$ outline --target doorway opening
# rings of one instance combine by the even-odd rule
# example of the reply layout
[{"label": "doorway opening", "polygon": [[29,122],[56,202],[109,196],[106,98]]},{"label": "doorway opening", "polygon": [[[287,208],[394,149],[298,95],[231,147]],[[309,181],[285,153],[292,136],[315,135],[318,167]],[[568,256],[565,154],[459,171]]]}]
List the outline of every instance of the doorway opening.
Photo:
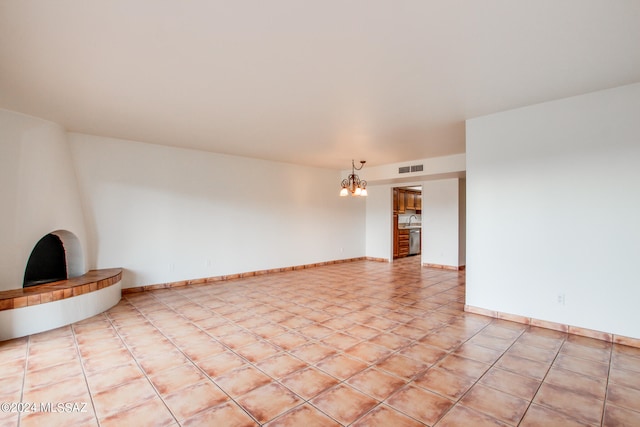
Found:
[{"label": "doorway opening", "polygon": [[393,259],[405,258],[411,256],[420,256],[422,249],[422,187],[418,185],[414,186],[398,187],[392,188],[393,194],[393,201],[392,205],[393,215],[392,228],[393,226]]}]

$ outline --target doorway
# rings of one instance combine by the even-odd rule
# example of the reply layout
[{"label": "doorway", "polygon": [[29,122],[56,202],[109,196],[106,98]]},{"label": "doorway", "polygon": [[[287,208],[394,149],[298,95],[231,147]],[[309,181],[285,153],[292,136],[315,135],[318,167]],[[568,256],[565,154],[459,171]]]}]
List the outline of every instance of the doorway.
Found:
[{"label": "doorway", "polygon": [[414,256],[420,257],[422,250],[422,186],[418,185],[413,186],[395,187],[392,189],[393,193],[392,212],[393,218],[392,222],[393,232],[393,260]]}]

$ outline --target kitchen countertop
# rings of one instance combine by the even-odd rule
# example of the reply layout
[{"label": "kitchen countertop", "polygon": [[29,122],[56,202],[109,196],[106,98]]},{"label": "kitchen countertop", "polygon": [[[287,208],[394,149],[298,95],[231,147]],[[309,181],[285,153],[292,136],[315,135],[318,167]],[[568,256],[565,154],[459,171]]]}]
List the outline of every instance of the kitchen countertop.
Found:
[{"label": "kitchen countertop", "polygon": [[417,224],[409,226],[410,225],[404,224],[398,224],[398,229],[419,229],[421,228],[421,224]]}]

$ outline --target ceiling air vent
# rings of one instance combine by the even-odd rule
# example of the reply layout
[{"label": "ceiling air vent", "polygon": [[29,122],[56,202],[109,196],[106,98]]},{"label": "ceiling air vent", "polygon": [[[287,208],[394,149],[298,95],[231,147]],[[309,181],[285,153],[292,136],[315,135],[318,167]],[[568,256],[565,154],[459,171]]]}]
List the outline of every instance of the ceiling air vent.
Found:
[{"label": "ceiling air vent", "polygon": [[400,174],[414,172],[420,172],[424,170],[423,165],[411,165],[413,166],[409,166],[399,167],[398,171]]}]

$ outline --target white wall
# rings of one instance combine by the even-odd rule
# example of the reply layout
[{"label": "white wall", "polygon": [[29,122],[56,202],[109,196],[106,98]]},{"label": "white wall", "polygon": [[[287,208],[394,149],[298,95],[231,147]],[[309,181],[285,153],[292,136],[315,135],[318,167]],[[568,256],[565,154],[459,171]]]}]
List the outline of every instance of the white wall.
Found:
[{"label": "white wall", "polygon": [[[377,166],[366,166],[358,175],[370,184],[387,184],[392,183],[396,184],[403,183],[401,186],[410,185],[411,182],[418,183],[423,180],[439,179],[463,176],[466,168],[465,157],[465,153],[425,159],[419,159],[400,163],[396,163]],[[399,173],[397,169],[411,165],[422,165],[424,170],[420,172]],[[342,172],[345,177],[352,171],[350,169]]]},{"label": "white wall", "polygon": [[458,266],[466,266],[466,179],[460,179],[459,184],[459,214],[458,249]]},{"label": "white wall", "polygon": [[368,194],[366,198],[366,255],[370,257],[392,260],[393,256],[393,249],[392,245],[393,237],[392,190],[393,186],[388,185],[367,186]]},{"label": "white wall", "polygon": [[[392,212],[392,187],[399,187],[432,185],[436,186],[440,184],[430,184],[437,181],[450,182],[457,182],[466,172],[465,154],[453,155],[371,167],[366,166],[362,171],[357,174],[368,182],[368,195],[366,203],[366,255],[370,257],[392,259],[393,255]],[[448,215],[430,218],[430,225],[436,229],[440,227],[439,221],[443,219],[447,232],[443,235],[434,230],[432,238],[437,238],[432,242],[425,244],[425,237],[427,233],[423,226],[423,248],[422,263],[444,264],[434,260],[445,260],[449,266],[459,266],[459,255],[458,246],[459,233],[457,221],[455,230],[448,228],[451,221]],[[425,200],[424,187],[422,200],[423,208],[421,217],[423,224],[427,219],[429,212],[426,208],[431,205],[436,215],[440,215],[440,209],[449,209],[449,198],[455,199],[456,210],[451,211],[458,219],[458,185],[448,187],[452,192],[444,199],[448,206],[443,208],[439,206],[440,199],[431,201]],[[398,167],[421,164],[425,167],[423,171],[403,174],[398,173]],[[430,255],[425,259],[425,245],[435,256]],[[346,176],[351,170],[345,170],[342,175]]]},{"label": "white wall", "polygon": [[[422,247],[421,262],[426,263],[452,267],[457,267],[464,264],[464,242],[460,243],[461,236],[464,232],[464,224],[459,224],[463,219],[460,210],[464,195],[463,189],[458,178],[442,179],[400,184],[383,184],[368,186],[368,192],[366,212],[366,256],[392,260],[393,256],[392,191],[393,187],[410,185],[415,186],[422,186],[422,212],[419,216],[422,223]],[[410,215],[398,215],[405,218]]]},{"label": "white wall", "polygon": [[640,254],[640,115],[640,83],[510,111],[467,121],[467,288],[466,301],[468,305],[632,337],[640,338],[640,317],[637,305],[640,300],[640,288],[634,268]]},{"label": "white wall", "polygon": [[[66,230],[76,236],[81,247],[86,247],[86,239],[83,216],[76,179],[65,131],[58,125],[47,121],[0,109],[0,199],[4,205],[0,213],[0,290],[5,290],[22,288],[25,267],[32,250],[37,242],[47,234],[59,230]],[[77,263],[86,266],[85,261],[81,259]],[[82,251],[78,251],[80,257],[83,258]]]},{"label": "white wall", "polygon": [[459,247],[459,179],[446,179],[442,180],[426,181],[422,183],[422,263],[433,264],[452,267],[459,267]]},{"label": "white wall", "polygon": [[338,197],[341,172],[169,147],[72,133],[69,137],[78,173],[90,236],[90,259],[95,268],[124,267],[123,287],[146,285],[365,256],[365,200]]}]

